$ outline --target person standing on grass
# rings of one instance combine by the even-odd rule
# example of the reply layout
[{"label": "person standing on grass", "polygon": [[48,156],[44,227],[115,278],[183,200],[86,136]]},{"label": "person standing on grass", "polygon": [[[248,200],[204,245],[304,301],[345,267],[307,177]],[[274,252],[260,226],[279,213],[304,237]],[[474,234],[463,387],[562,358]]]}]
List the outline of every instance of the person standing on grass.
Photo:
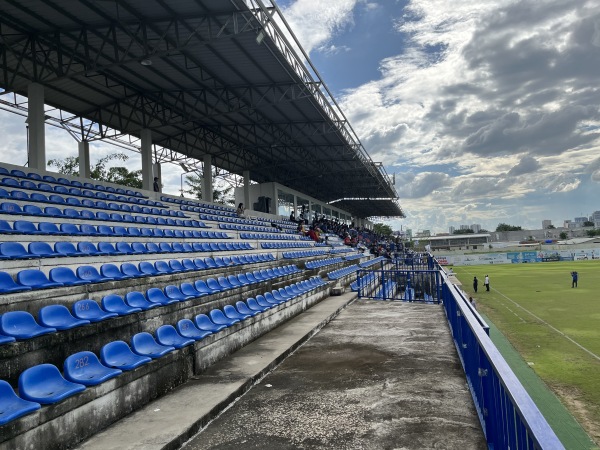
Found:
[{"label": "person standing on grass", "polygon": [[490,289],[489,288],[489,277],[487,274],[484,279],[484,285],[486,289],[486,290],[488,293]]},{"label": "person standing on grass", "polygon": [[475,293],[477,293],[478,285],[478,281],[476,275],[473,280],[473,288]]},{"label": "person standing on grass", "polygon": [[576,271],[572,271],[574,272],[571,272],[572,280],[572,288],[576,288],[577,287],[578,279],[578,274]]}]

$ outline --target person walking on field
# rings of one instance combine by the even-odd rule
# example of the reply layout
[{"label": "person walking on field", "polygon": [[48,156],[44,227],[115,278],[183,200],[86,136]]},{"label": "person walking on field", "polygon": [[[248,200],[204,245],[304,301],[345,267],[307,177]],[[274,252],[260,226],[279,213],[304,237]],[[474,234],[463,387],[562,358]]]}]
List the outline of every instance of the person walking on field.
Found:
[{"label": "person walking on field", "polygon": [[578,279],[578,274],[576,271],[572,271],[574,272],[571,272],[572,280],[572,288],[576,288],[577,287]]},{"label": "person walking on field", "polygon": [[477,293],[478,285],[478,281],[476,275],[473,280],[473,288],[475,293]]},{"label": "person walking on field", "polygon": [[489,277],[490,276],[486,275],[484,281],[484,285],[486,289],[486,290],[488,293],[490,289],[489,288]]}]

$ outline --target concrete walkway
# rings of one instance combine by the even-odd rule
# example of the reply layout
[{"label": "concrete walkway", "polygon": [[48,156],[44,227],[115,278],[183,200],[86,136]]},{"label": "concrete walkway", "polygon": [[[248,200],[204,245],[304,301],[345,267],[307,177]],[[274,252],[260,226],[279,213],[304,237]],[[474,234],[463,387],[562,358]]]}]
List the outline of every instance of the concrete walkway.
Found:
[{"label": "concrete walkway", "polygon": [[[186,449],[214,449],[381,448],[416,449],[437,448],[466,450],[487,448],[441,307],[394,302],[356,301],[338,315],[354,297],[351,293],[329,298],[213,366],[198,378],[123,420],[81,445],[85,449],[176,449],[187,439]],[[219,416],[200,433],[193,435],[234,401],[233,405]],[[302,343],[306,343],[274,371],[268,373]],[[336,316],[334,320],[311,339],[306,340]]]}]

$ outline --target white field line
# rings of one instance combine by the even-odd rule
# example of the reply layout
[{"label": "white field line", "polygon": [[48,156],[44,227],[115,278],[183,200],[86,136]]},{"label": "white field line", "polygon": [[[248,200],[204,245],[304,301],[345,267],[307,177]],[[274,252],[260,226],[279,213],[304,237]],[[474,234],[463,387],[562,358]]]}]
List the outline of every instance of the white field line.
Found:
[{"label": "white field line", "polygon": [[519,304],[512,299],[507,296],[496,289],[493,290],[511,302],[517,307],[520,308],[540,322],[559,334],[593,357],[600,361],[600,357],[580,344],[572,338],[558,329],[553,326]]},{"label": "white field line", "polygon": [[[590,355],[597,360],[600,361],[600,357],[579,343],[569,336],[553,326],[522,306],[512,299],[507,296],[496,289],[492,287],[492,290],[496,292],[519,308],[521,309],[537,320],[568,340],[581,349]],[[515,315],[520,318],[518,315],[511,310]],[[507,309],[511,309],[507,307]]]}]

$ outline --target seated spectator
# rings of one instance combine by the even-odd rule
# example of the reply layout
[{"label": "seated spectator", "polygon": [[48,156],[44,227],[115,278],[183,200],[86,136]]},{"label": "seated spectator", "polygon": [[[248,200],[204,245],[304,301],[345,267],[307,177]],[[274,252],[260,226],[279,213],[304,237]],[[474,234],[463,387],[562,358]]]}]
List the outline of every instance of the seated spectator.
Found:
[{"label": "seated spectator", "polygon": [[244,205],[243,203],[239,203],[238,207],[236,210],[236,214],[240,217],[244,217],[244,212],[245,210]]},{"label": "seated spectator", "polygon": [[309,231],[308,232],[308,236],[313,240],[316,242],[319,242],[319,239],[317,234],[314,228],[315,227],[310,227]]},{"label": "seated spectator", "polygon": [[290,221],[295,222],[296,220],[295,216],[295,212],[293,211],[292,211],[289,218]]}]

